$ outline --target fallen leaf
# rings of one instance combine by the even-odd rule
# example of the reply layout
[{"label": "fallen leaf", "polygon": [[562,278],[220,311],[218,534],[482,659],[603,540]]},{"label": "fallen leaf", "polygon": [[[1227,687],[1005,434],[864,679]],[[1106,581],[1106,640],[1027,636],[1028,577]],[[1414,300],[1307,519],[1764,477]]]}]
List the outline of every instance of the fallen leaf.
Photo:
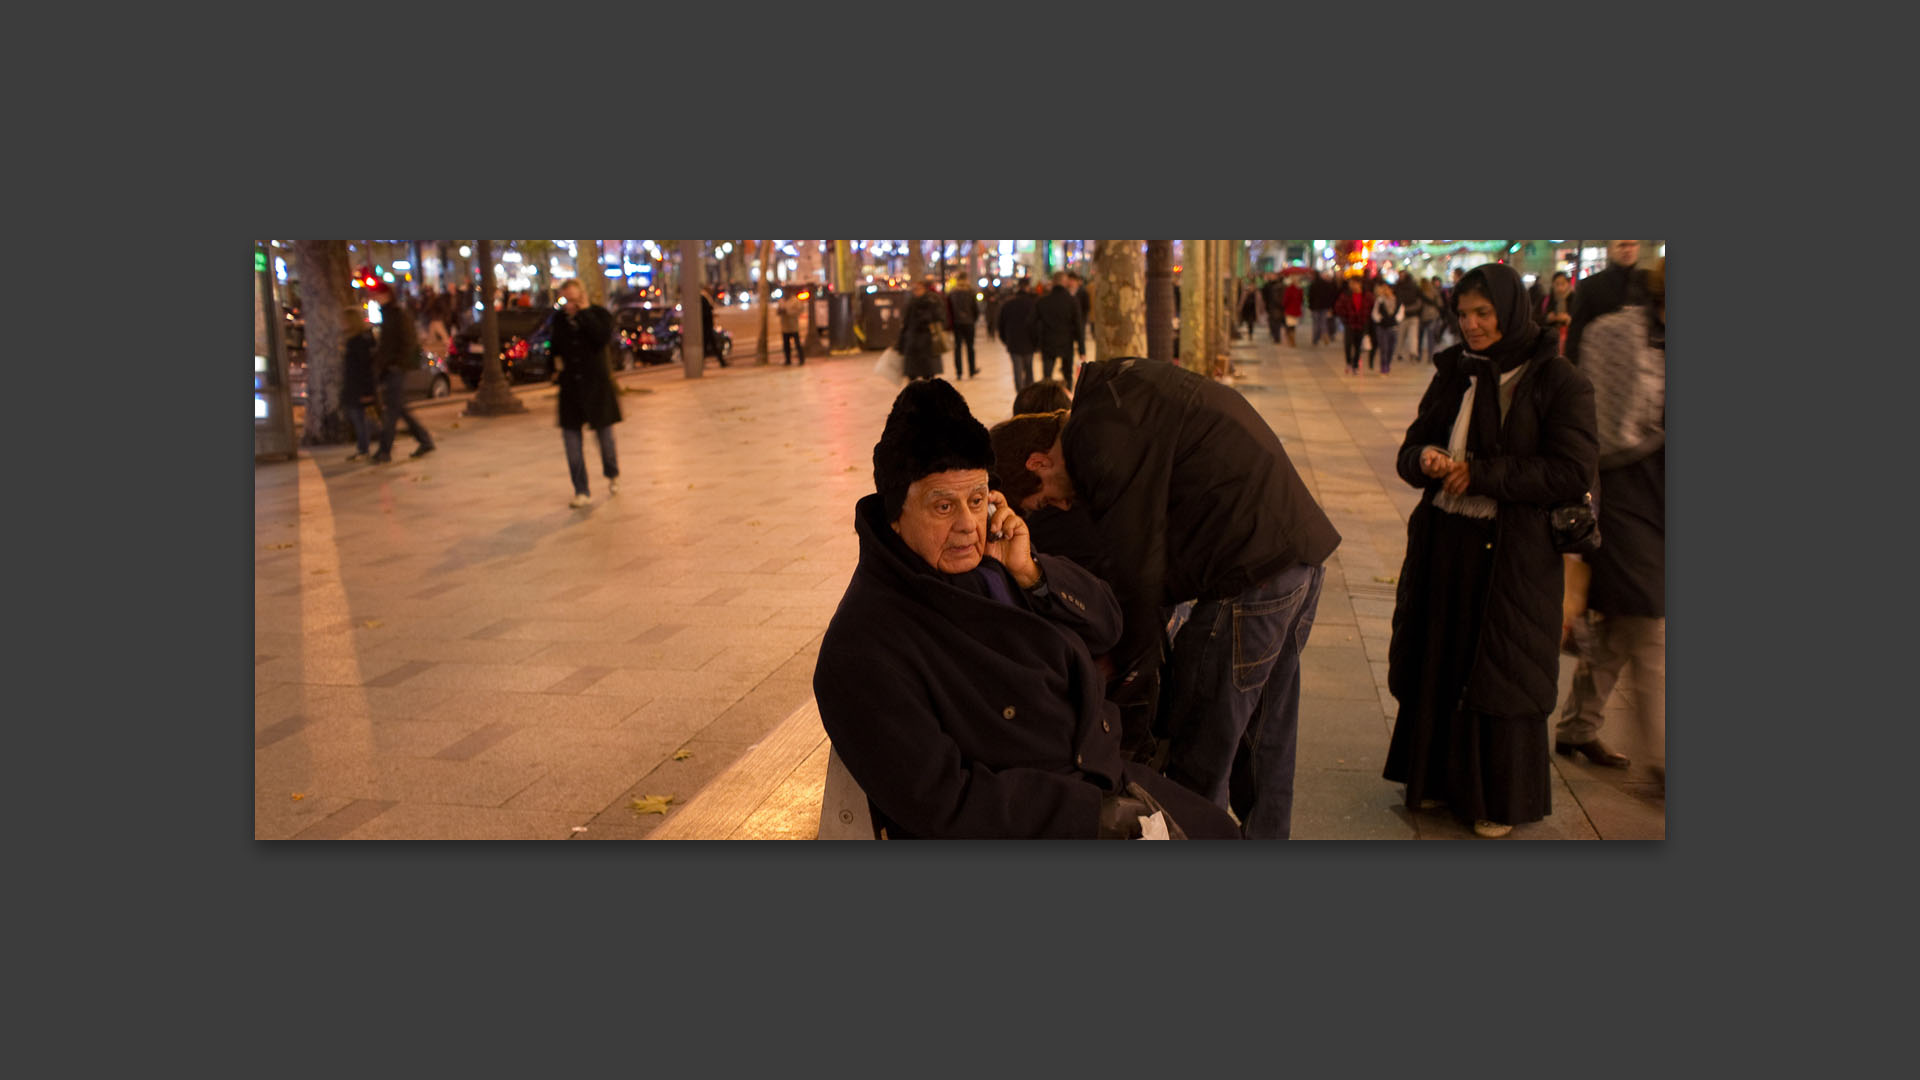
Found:
[{"label": "fallen leaf", "polygon": [[314,575],[328,574],[329,572],[328,568],[319,568],[310,572]]},{"label": "fallen leaf", "polygon": [[304,799],[304,794],[296,792],[291,794],[291,799],[294,801],[299,801]]},{"label": "fallen leaf", "polygon": [[450,423],[450,427],[456,429],[460,427],[460,425],[457,421]]},{"label": "fallen leaf", "polygon": [[667,814],[669,804],[674,802],[675,796],[648,795],[644,798],[632,800],[631,809],[637,814]]},{"label": "fallen leaf", "polygon": [[747,526],[752,527],[761,525],[761,522],[757,520],[753,520],[746,523]]},{"label": "fallen leaf", "polygon": [[423,474],[412,478],[412,482],[422,482],[431,478]]},{"label": "fallen leaf", "polygon": [[1378,583],[1393,584],[1397,584],[1397,577],[1392,577],[1374,576],[1373,580]]},{"label": "fallen leaf", "polygon": [[675,752],[672,759],[675,761],[683,761],[693,757],[693,751],[682,749]]},{"label": "fallen leaf", "polygon": [[360,624],[362,627],[370,629],[382,627],[383,621],[379,619],[369,619]]},{"label": "fallen leaf", "polygon": [[691,483],[688,486],[688,490],[693,490],[695,487],[695,485]]},{"label": "fallen leaf", "polygon": [[280,550],[292,548],[296,545],[291,542],[285,542],[266,545],[264,550]]},{"label": "fallen leaf", "polygon": [[846,467],[845,471],[855,471],[856,467],[851,465]]}]

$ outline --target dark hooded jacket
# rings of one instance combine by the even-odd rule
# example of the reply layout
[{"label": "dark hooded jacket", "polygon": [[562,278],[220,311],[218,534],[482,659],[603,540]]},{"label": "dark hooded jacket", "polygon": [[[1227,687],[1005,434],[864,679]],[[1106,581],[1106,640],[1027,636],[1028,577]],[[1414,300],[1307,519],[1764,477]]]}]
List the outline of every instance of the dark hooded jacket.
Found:
[{"label": "dark hooded jacket", "polygon": [[911,299],[905,309],[897,348],[904,360],[904,374],[910,378],[925,378],[942,374],[942,360],[934,345],[932,335],[934,325],[945,325],[942,301],[929,292]]},{"label": "dark hooded jacket", "polygon": [[[1052,596],[1037,600],[1019,588],[1001,564],[989,556],[972,575],[945,575],[922,560],[889,528],[881,495],[861,498],[854,511],[860,550],[858,567],[825,634],[815,668],[814,687],[822,723],[835,748],[893,838],[1095,838],[1103,798],[1136,781],[1162,802],[1182,828],[1194,837],[1238,835],[1226,814],[1172,782],[1122,760],[1118,710],[1106,700],[1093,653],[1105,651],[1120,634],[1120,609],[1107,585],[1069,560],[1042,554],[1035,557]],[[975,575],[997,575],[1012,604],[982,593]]]},{"label": "dark hooded jacket", "polygon": [[347,408],[358,408],[362,399],[374,396],[377,392],[374,374],[374,356],[376,341],[373,331],[363,324],[358,331],[347,338],[344,348],[343,367],[342,401]]},{"label": "dark hooded jacket", "polygon": [[997,328],[1000,339],[1009,353],[1030,354],[1037,350],[1038,342],[1036,301],[1031,291],[1021,290],[1008,297],[1000,309]]},{"label": "dark hooded jacket", "polygon": [[1237,594],[1296,564],[1320,565],[1338,547],[1340,537],[1295,470],[1277,435],[1238,391],[1170,364],[1130,358],[1087,364],[1061,441],[1077,500],[1085,502],[1107,543],[1114,588],[1126,609],[1126,632],[1113,654],[1117,669],[1157,664],[1165,623],[1161,610],[1189,599],[1223,599]]},{"label": "dark hooded jacket", "polygon": [[1516,378],[1506,416],[1500,418],[1497,397],[1477,393],[1469,441],[1469,493],[1497,500],[1492,573],[1481,624],[1458,631],[1477,633],[1477,646],[1463,701],[1469,707],[1501,718],[1542,720],[1554,708],[1559,670],[1558,653],[1563,599],[1562,559],[1553,544],[1547,508],[1577,499],[1590,490],[1598,455],[1592,385],[1557,352],[1557,336],[1537,330],[1524,287],[1509,266],[1472,270],[1456,294],[1480,280],[1487,281],[1503,336],[1484,358],[1455,345],[1434,356],[1435,372],[1399,451],[1396,469],[1406,482],[1424,492],[1408,523],[1407,555],[1399,578],[1389,651],[1389,688],[1403,702],[1419,694],[1419,660],[1427,647],[1424,638],[1446,613],[1430,610],[1431,598],[1445,591],[1429,574],[1427,552],[1442,481],[1427,477],[1418,467],[1422,450],[1430,446],[1445,448],[1473,374],[1489,380],[1523,362],[1528,368]]},{"label": "dark hooded jacket", "polygon": [[551,352],[560,362],[555,381],[559,384],[558,423],[563,429],[591,426],[597,430],[621,422],[622,416],[606,355],[614,325],[612,315],[603,307],[591,304],[569,316],[565,307],[556,311],[551,320]]}]

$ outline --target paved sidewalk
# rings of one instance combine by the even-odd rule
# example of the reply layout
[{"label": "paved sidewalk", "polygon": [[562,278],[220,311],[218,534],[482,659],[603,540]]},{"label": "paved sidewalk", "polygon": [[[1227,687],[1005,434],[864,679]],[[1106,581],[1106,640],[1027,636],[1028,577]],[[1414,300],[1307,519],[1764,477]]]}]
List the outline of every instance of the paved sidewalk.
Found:
[{"label": "paved sidewalk", "polygon": [[[618,428],[623,489],[609,498],[589,439],[594,505],[575,512],[548,388],[521,388],[529,415],[481,420],[423,412],[440,448],[432,457],[381,467],[344,464],[347,446],[256,468],[256,837],[632,839],[662,835],[809,836],[825,750],[807,709],[817,645],[855,563],[851,505],[871,488],[871,449],[898,386],[870,374],[876,353],[760,367],[738,349],[735,365],[699,380],[630,374]],[[1392,454],[1432,369],[1417,366],[1358,381],[1342,375],[1339,348],[1278,348],[1261,339],[1234,349],[1246,378],[1237,384],[1273,424],[1346,539],[1332,563],[1306,662],[1295,836],[1344,838],[1469,836],[1442,815],[1408,814],[1380,773],[1394,704],[1383,688],[1392,587],[1415,494],[1392,474]],[[1625,775],[1556,759],[1555,815],[1515,837],[1661,836],[1665,812],[1638,766]],[[984,423],[1007,416],[1013,392],[1005,351],[980,335],[981,378],[957,383]],[[634,812],[636,798],[673,796],[667,816]]]}]

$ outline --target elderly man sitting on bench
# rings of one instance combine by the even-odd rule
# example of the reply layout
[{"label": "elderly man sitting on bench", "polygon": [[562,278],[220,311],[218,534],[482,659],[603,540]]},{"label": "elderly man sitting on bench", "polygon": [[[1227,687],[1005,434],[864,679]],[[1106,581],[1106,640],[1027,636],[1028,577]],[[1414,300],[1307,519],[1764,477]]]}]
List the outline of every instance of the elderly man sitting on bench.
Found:
[{"label": "elderly man sitting on bench", "polygon": [[1120,607],[1107,584],[1067,559],[1031,552],[1027,528],[990,479],[993,453],[988,434],[952,385],[938,379],[909,384],[896,399],[874,454],[875,491],[855,506],[859,564],[823,640],[813,680],[824,728],[891,838],[988,837],[1133,838],[1164,822],[1171,837],[1238,838],[1239,830],[1223,809],[1121,756],[1119,712],[1103,695],[1104,679],[1092,656],[1111,648],[1123,628]]}]

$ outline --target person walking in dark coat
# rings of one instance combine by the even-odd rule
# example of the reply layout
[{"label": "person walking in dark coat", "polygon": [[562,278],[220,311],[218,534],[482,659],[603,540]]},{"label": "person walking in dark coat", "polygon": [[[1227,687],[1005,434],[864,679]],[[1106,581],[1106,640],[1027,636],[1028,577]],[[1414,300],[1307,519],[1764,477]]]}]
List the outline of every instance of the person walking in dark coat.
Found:
[{"label": "person walking in dark coat", "polygon": [[1444,805],[1483,838],[1505,836],[1513,826],[1542,819],[1551,811],[1546,719],[1554,707],[1559,672],[1558,643],[1563,607],[1562,563],[1549,525],[1548,508],[1586,495],[1597,458],[1593,387],[1557,353],[1555,340],[1535,326],[1522,280],[1510,266],[1489,263],[1465,275],[1453,297],[1465,340],[1435,356],[1435,371],[1397,456],[1399,476],[1424,493],[1410,519],[1389,644],[1389,687],[1399,704],[1383,776],[1406,786],[1406,804],[1417,809]]},{"label": "person walking in dark coat", "polygon": [[974,290],[963,281],[956,281],[946,294],[948,317],[953,330],[953,351],[956,379],[963,375],[962,352],[966,357],[965,375],[977,378],[977,354],[975,350],[975,329],[980,313],[979,299]]},{"label": "person walking in dark coat", "polygon": [[935,378],[942,374],[942,362],[934,341],[934,326],[944,324],[942,305],[925,280],[912,283],[912,298],[905,309],[897,349],[902,354],[904,375],[910,380]]},{"label": "person walking in dark coat", "polygon": [[897,397],[873,454],[875,491],[855,504],[858,565],[821,642],[813,680],[822,726],[889,838],[1136,838],[1155,814],[1173,837],[1233,838],[1238,832],[1224,811],[1122,756],[1118,712],[1104,696],[1095,654],[1105,652],[1121,634],[1121,610],[1107,584],[1066,558],[1033,552],[1025,524],[989,479],[995,457],[987,433],[949,382],[937,379],[908,384]]},{"label": "person walking in dark coat", "polygon": [[586,506],[591,499],[584,457],[582,427],[591,426],[595,432],[610,493],[617,493],[619,472],[613,426],[623,420],[606,354],[614,329],[613,317],[605,308],[588,303],[579,281],[570,278],[558,288],[560,303],[551,320],[551,349],[556,365],[555,381],[558,385],[558,423],[561,428],[574,495],[569,505],[575,508]]},{"label": "person walking in dark coat", "polygon": [[714,315],[714,306],[709,294],[717,292],[717,286],[710,286],[700,292],[703,359],[708,356],[716,358],[723,368],[730,366],[715,328]]},{"label": "person walking in dark coat", "polygon": [[800,366],[805,365],[805,345],[801,336],[801,325],[804,303],[795,291],[783,289],[783,294],[776,307],[782,335],[783,366],[794,364],[794,352],[798,352]]},{"label": "person walking in dark coat", "polygon": [[365,279],[371,282],[367,287],[370,298],[381,307],[381,330],[374,354],[374,376],[381,390],[383,421],[379,450],[372,458],[373,463],[389,463],[397,424],[404,421],[409,434],[418,444],[411,457],[418,458],[435,451],[435,441],[407,407],[405,384],[406,372],[421,368],[421,358],[418,336],[412,319],[390,285],[367,272]]},{"label": "person walking in dark coat", "polygon": [[1654,773],[1664,785],[1665,578],[1664,574],[1665,436],[1664,259],[1629,291],[1621,308],[1586,324],[1579,370],[1594,383],[1599,445],[1599,473],[1595,496],[1602,541],[1599,551],[1567,566],[1568,575],[1590,572],[1584,611],[1570,611],[1567,632],[1580,659],[1555,732],[1555,751],[1569,757],[1582,754],[1595,764],[1626,768],[1631,760],[1600,742],[1604,708],[1622,671],[1632,665],[1633,713],[1640,742],[1659,760]]},{"label": "person walking in dark coat", "polygon": [[355,432],[357,450],[345,461],[354,462],[368,459],[373,425],[368,409],[374,405],[377,386],[373,369],[376,339],[360,305],[352,305],[346,313],[350,327],[345,343],[343,361],[342,406]]},{"label": "person walking in dark coat", "polygon": [[1332,278],[1329,272],[1323,271],[1316,274],[1308,290],[1308,306],[1312,312],[1313,332],[1311,344],[1332,343],[1336,327],[1333,316],[1334,308],[1341,294],[1341,288]]},{"label": "person walking in dark coat", "polygon": [[1639,240],[1612,240],[1607,245],[1607,267],[1580,282],[1574,293],[1563,351],[1567,358],[1577,366],[1580,360],[1579,352],[1581,340],[1587,324],[1598,318],[1619,310],[1625,303],[1630,290],[1640,283],[1636,265],[1639,253]]},{"label": "person walking in dark coat", "polygon": [[1069,271],[1067,275],[1068,286],[1078,304],[1082,328],[1091,328],[1091,295],[1084,280],[1077,272]]},{"label": "person walking in dark coat", "polygon": [[1238,391],[1175,365],[1130,358],[1088,363],[1070,414],[1018,415],[991,430],[998,472],[1009,502],[1020,510],[1086,504],[1106,544],[1112,584],[1126,612],[1124,632],[1110,653],[1113,668],[1123,681],[1160,667],[1168,611],[1186,600],[1199,601],[1175,638],[1165,674],[1164,725],[1171,739],[1166,775],[1224,808],[1236,806],[1247,838],[1290,837],[1301,657],[1317,606],[1326,561],[1341,538],[1307,490],[1274,431]]},{"label": "person walking in dark coat", "polygon": [[1062,382],[1071,392],[1074,379],[1073,355],[1076,349],[1081,357],[1085,355],[1084,327],[1078,302],[1067,287],[1067,274],[1058,271],[1053,278],[1053,287],[1036,302],[1036,329],[1041,356],[1041,378],[1052,379],[1055,361],[1060,365]]},{"label": "person walking in dark coat", "polygon": [[1037,303],[1031,291],[1028,279],[1022,278],[1001,307],[997,324],[998,336],[1010,355],[1015,391],[1022,390],[1034,383],[1033,357],[1037,344]]},{"label": "person walking in dark coat", "polygon": [[1303,314],[1304,292],[1289,275],[1280,293],[1281,315],[1284,322],[1286,342],[1289,347],[1297,347],[1297,326]]},{"label": "person walking in dark coat", "polygon": [[[1253,287],[1250,283],[1242,287],[1242,293],[1237,320],[1245,325],[1245,336],[1250,340],[1253,335],[1258,316],[1262,290]],[[1270,307],[1268,311],[1273,312],[1278,309]]]},{"label": "person walking in dark coat", "polygon": [[1362,293],[1362,280],[1358,277],[1349,277],[1347,281],[1347,290],[1338,297],[1334,310],[1344,325],[1344,351],[1347,374],[1358,375],[1360,358],[1365,346],[1371,318],[1371,301]]},{"label": "person walking in dark coat", "polygon": [[[1267,315],[1271,341],[1276,344],[1280,343],[1284,327],[1283,310],[1283,295],[1286,287],[1283,283],[1281,275],[1277,272],[1269,272],[1259,291],[1261,300]],[[1252,324],[1249,323],[1248,336],[1252,337]]]}]

